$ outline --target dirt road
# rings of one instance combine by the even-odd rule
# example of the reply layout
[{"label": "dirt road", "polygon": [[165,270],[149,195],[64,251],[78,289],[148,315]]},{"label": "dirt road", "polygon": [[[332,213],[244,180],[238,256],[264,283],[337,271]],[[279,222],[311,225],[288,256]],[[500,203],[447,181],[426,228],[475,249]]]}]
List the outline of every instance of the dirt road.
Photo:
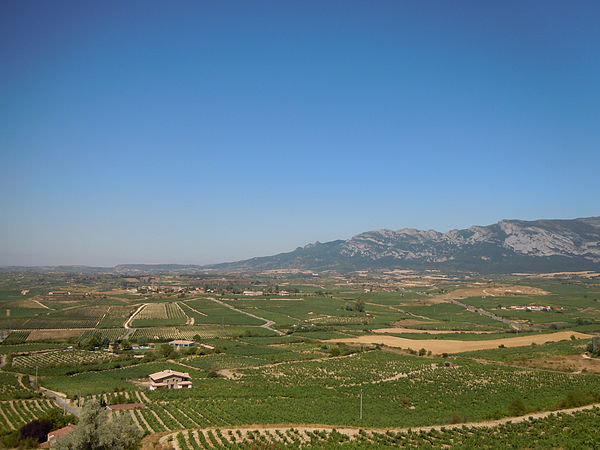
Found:
[{"label": "dirt road", "polygon": [[147,305],[146,303],[141,305],[140,305],[132,315],[124,322],[123,327],[127,330],[125,335],[123,338],[123,340],[129,339],[134,332],[135,332],[135,328],[130,327],[131,324],[136,315],[140,313]]}]

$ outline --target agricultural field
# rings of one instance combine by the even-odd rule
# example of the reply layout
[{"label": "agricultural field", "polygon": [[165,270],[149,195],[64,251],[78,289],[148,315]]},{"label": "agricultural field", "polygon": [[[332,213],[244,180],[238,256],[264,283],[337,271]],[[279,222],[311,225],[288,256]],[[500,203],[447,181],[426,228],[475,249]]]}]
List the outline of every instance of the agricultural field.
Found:
[{"label": "agricultural field", "polygon": [[107,353],[81,350],[62,350],[58,351],[51,351],[34,353],[24,356],[15,356],[12,361],[12,368],[16,370],[38,368],[45,368],[61,366],[67,366],[96,363],[106,361],[111,359],[115,356]]},{"label": "agricultural field", "polygon": [[186,313],[195,319],[195,324],[213,324],[236,325],[261,325],[265,321],[251,317],[208,299],[189,300],[183,304]]},{"label": "agricultural field", "polygon": [[442,428],[406,430],[379,430],[338,428],[334,429],[302,426],[287,428],[276,427],[262,428],[211,428],[178,432],[163,437],[161,443],[178,447],[183,450],[202,449],[240,449],[262,447],[277,449],[292,448],[335,449],[339,448],[354,449],[379,448],[485,448],[523,448],[534,449],[563,448],[568,441],[570,448],[597,448],[600,444],[600,438],[597,433],[590,433],[600,419],[600,408],[568,414],[557,414],[549,417],[525,419],[516,423],[503,423],[496,426],[481,427],[448,425]]},{"label": "agricultural field", "polygon": [[177,302],[169,302],[167,303],[149,303],[136,315],[132,325],[135,327],[159,327],[185,325],[190,320],[181,307]]},{"label": "agricultural field", "polygon": [[0,401],[0,433],[18,429],[22,426],[43,415],[48,410],[57,407],[54,403],[47,399],[32,399],[30,400],[16,400]]},{"label": "agricultural field", "polygon": [[[517,447],[541,448],[558,446],[567,439],[573,449],[597,446],[595,434],[589,432],[600,411],[591,407],[600,402],[600,360],[593,351],[593,339],[600,334],[600,280],[543,280],[512,278],[479,280],[425,276],[421,280],[382,274],[326,278],[233,275],[229,276],[158,275],[152,279],[106,275],[45,274],[41,277],[0,275],[0,434],[12,431],[57,405],[36,386],[59,393],[73,406],[88,401],[101,401],[106,404],[143,403],[142,409],[111,411],[110,415],[129,419],[151,439],[176,448],[382,448],[403,447],[493,448],[500,438]],[[148,374],[168,369],[190,373],[192,389],[148,391]],[[164,343],[176,339],[193,340],[194,347],[176,350]],[[544,305],[555,309],[529,312],[510,308],[523,305]],[[549,411],[563,411],[575,407],[588,407],[593,409],[549,416]],[[241,295],[247,290],[264,291],[262,296]],[[129,290],[143,285],[142,294]]]}]

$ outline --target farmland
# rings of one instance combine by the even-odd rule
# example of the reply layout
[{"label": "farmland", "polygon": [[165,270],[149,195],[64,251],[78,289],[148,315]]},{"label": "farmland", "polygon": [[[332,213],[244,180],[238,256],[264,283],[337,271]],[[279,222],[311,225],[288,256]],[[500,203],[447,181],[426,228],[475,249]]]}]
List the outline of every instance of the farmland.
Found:
[{"label": "farmland", "polygon": [[[144,408],[110,412],[131,421],[151,439],[182,448],[250,448],[257,443],[274,447],[346,448],[442,446],[494,446],[480,425],[469,427],[460,424],[487,422],[495,434],[518,446],[527,441],[541,447],[568,439],[573,443],[590,444],[584,432],[599,415],[597,408],[549,417],[546,412],[600,403],[600,360],[587,352],[593,337],[600,333],[600,317],[595,314],[600,297],[600,282],[592,279],[544,280],[506,279],[477,281],[446,278],[408,286],[380,274],[367,279],[343,278],[207,278],[200,280],[169,275],[152,282],[158,287],[138,293],[122,290],[123,280],[106,276],[46,275],[41,282],[30,275],[18,276],[0,276],[1,343],[0,434],[16,429],[57,404],[36,389],[37,385],[63,395],[73,405],[88,401],[144,403]],[[167,369],[190,373],[194,385],[190,390],[147,390],[147,375]],[[174,350],[163,344],[176,338],[195,341],[191,349]],[[547,305],[548,312],[509,309],[514,306]],[[543,435],[536,441],[529,438],[542,428],[558,430],[555,437]],[[539,415],[537,419],[508,424],[509,417]],[[264,291],[261,296],[245,296],[239,293],[249,288]]]}]

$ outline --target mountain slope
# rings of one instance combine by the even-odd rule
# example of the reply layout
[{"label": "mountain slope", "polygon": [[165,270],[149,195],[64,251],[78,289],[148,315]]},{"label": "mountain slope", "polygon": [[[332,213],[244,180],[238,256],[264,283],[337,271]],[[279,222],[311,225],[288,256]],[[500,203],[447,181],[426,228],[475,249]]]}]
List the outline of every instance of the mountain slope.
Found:
[{"label": "mountain slope", "polygon": [[298,248],[292,252],[231,263],[207,266],[212,269],[257,271],[279,269],[338,270],[342,271],[364,269],[389,268],[411,268],[418,269],[431,268],[461,271],[474,271],[483,273],[496,272],[600,270],[600,216],[568,220],[538,220],[534,221],[504,220],[490,226],[475,226],[461,230],[452,230],[446,233],[410,229],[369,231],[345,240],[311,244]]}]

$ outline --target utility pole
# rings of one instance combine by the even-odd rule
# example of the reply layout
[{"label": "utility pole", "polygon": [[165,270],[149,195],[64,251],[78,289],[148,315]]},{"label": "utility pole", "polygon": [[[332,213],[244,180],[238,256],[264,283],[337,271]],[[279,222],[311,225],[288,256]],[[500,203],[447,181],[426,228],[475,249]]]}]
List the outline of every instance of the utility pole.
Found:
[{"label": "utility pole", "polygon": [[363,416],[363,390],[361,387],[360,396],[360,410],[359,419],[362,420]]}]

